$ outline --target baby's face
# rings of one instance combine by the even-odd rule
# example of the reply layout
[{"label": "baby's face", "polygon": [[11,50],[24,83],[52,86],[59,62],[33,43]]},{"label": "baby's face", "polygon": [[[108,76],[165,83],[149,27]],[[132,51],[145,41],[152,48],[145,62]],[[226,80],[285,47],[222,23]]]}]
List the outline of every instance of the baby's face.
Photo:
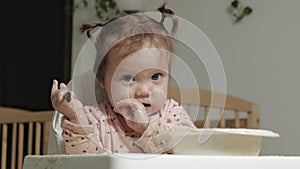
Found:
[{"label": "baby's face", "polygon": [[115,106],[117,102],[123,99],[130,98],[136,99],[143,104],[148,114],[152,114],[158,111],[163,105],[166,99],[168,86],[169,74],[169,63],[170,61],[169,52],[154,48],[144,48],[122,59],[115,57],[110,57],[108,60],[105,71],[104,86],[107,92],[107,94],[112,105]]}]

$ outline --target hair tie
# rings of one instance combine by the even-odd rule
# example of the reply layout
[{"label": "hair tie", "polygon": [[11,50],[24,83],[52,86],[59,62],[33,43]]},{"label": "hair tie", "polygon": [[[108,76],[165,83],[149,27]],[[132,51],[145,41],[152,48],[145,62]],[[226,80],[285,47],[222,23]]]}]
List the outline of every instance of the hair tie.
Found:
[{"label": "hair tie", "polygon": [[80,29],[81,34],[82,33],[86,32],[87,37],[90,38],[91,38],[91,34],[90,33],[93,29],[97,27],[101,27],[105,25],[106,23],[105,24],[99,23],[96,23],[92,24],[83,24]]}]

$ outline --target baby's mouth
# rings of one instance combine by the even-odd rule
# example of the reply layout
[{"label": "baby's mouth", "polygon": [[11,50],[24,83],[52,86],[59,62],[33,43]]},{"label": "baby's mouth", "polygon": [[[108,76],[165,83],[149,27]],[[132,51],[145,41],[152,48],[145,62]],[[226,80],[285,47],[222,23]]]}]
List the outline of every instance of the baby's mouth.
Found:
[{"label": "baby's mouth", "polygon": [[146,103],[142,103],[146,110],[149,110],[151,108],[151,104]]}]

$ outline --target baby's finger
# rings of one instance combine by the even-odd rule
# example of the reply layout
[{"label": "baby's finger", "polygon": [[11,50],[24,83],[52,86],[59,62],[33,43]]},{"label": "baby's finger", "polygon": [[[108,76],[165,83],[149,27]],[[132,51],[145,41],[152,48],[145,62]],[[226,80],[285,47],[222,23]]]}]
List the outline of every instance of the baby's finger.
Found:
[{"label": "baby's finger", "polygon": [[53,80],[51,92],[51,94],[52,96],[57,89],[58,91],[58,81],[57,80]]},{"label": "baby's finger", "polygon": [[141,103],[134,99],[127,98],[127,99],[120,100],[117,104],[117,108],[122,107],[129,107],[133,110],[139,110],[144,108],[144,107]]},{"label": "baby's finger", "polygon": [[64,122],[65,124],[65,121],[69,121],[68,120],[64,115],[61,120],[63,125]]},{"label": "baby's finger", "polygon": [[115,109],[116,113],[117,112],[127,119],[132,119],[133,117],[133,111],[130,106],[126,106],[128,105],[124,106],[120,106],[116,108]]},{"label": "baby's finger", "polygon": [[[64,129],[69,129],[70,127],[68,124],[70,120],[71,119],[69,119],[65,116],[63,116],[61,120],[61,127]],[[65,134],[67,133],[62,133]]]},{"label": "baby's finger", "polygon": [[69,90],[67,86],[63,83],[60,83],[59,87],[61,88],[59,89]]}]

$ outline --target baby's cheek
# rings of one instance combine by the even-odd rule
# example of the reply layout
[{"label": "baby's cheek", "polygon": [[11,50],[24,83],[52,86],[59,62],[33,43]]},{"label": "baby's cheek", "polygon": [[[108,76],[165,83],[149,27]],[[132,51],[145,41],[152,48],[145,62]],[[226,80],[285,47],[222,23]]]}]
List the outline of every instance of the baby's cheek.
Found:
[{"label": "baby's cheek", "polygon": [[160,89],[156,89],[152,91],[150,95],[150,102],[152,106],[152,108],[150,114],[154,113],[160,110],[161,108],[164,104],[167,96],[165,91]]},{"label": "baby's cheek", "polygon": [[125,85],[116,84],[112,86],[111,95],[112,100],[114,104],[115,106],[117,102],[123,99],[130,98],[131,98],[131,91],[129,87]]}]

